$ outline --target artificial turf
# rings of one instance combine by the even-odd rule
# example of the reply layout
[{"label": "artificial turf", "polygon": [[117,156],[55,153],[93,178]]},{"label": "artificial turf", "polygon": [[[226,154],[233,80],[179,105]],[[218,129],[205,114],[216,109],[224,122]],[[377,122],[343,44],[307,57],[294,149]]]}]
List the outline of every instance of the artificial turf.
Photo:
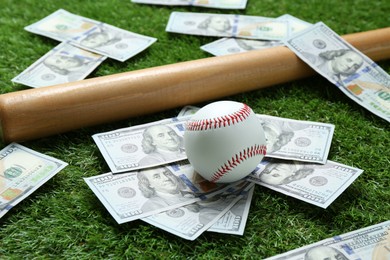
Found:
[{"label": "artificial turf", "polygon": [[[335,201],[326,209],[316,207],[259,186],[255,190],[244,236],[227,235],[207,232],[192,242],[177,237],[140,221],[118,225],[85,183],[83,177],[93,176],[110,171],[91,137],[93,134],[176,116],[180,108],[112,123],[92,127],[21,143],[27,147],[67,162],[68,166],[0,219],[0,259],[7,259],[215,259],[261,259],[306,245],[330,237],[382,222],[390,219],[390,188],[389,145],[390,141],[389,124],[352,101],[327,80],[318,75],[312,77],[268,88],[223,98],[247,103],[257,113],[296,119],[330,123],[336,126],[328,159],[362,169],[364,173]],[[29,88],[10,80],[59,43],[53,40],[27,32],[22,29],[61,8],[78,15],[97,20],[137,33],[154,37],[159,40],[146,50],[123,63],[109,59],[99,66],[89,77],[96,77],[202,58],[211,56],[198,47],[218,38],[174,34],[164,32],[171,11],[205,12],[253,15],[269,17],[277,17],[287,13],[311,23],[322,21],[340,35],[388,27],[390,23],[390,1],[357,1],[249,0],[245,10],[225,10],[194,7],[167,7],[135,4],[127,0],[116,0],[84,1],[0,0],[0,94]],[[385,71],[390,72],[390,61],[377,62]],[[192,105],[203,106],[206,102]],[[1,148],[7,145],[1,142]]]}]

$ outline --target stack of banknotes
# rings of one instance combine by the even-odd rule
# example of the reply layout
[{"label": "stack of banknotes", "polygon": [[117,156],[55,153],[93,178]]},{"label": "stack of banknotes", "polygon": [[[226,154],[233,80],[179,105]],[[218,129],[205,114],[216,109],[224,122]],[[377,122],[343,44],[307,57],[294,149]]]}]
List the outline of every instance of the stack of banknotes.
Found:
[{"label": "stack of banknotes", "polygon": [[[183,238],[193,240],[205,231],[239,235],[244,233],[254,189],[256,184],[276,190],[321,207],[331,203],[363,171],[352,167],[325,160],[334,129],[333,125],[258,115],[259,119],[263,124],[270,153],[254,172],[243,180],[229,184],[218,184],[207,182],[194,171],[183,156],[182,141],[183,123],[199,109],[195,107],[185,107],[176,118],[163,120],[156,122],[99,134],[93,136],[102,152],[106,153],[105,158],[111,157],[110,166],[116,173],[108,173],[84,179],[119,224],[139,219]],[[13,207],[66,167],[67,163],[15,143],[12,143],[0,151],[0,158],[3,169],[0,179],[0,218],[10,211]],[[382,223],[320,241],[269,259],[313,259],[317,256],[331,254],[342,259],[371,259],[388,254],[388,246],[390,242],[390,220]],[[171,137],[164,143],[172,148],[172,143],[177,142],[178,151],[164,154],[163,148],[147,152],[148,138],[161,135],[166,132]],[[289,130],[291,135],[290,141],[274,146],[282,139],[275,139],[271,130]],[[280,180],[297,174],[300,169],[307,169],[305,176],[285,182]],[[146,129],[153,130],[151,136],[146,134]],[[273,175],[263,179],[261,173]],[[166,160],[157,162],[157,158],[162,159]]]},{"label": "stack of banknotes", "polygon": [[364,170],[327,160],[335,127],[331,124],[316,122],[295,120],[259,114],[257,116],[263,127],[267,142],[267,156],[250,175],[236,183],[226,184],[216,184],[207,181],[194,171],[187,159],[183,144],[183,138],[186,123],[199,108],[190,106],[183,108],[177,117],[165,119],[141,125],[132,126],[107,132],[94,134],[92,137],[112,172],[84,179],[88,185],[118,223],[122,223],[139,219],[186,239],[193,240],[205,231],[209,231],[243,235],[254,187],[257,184],[322,208],[327,208]]}]

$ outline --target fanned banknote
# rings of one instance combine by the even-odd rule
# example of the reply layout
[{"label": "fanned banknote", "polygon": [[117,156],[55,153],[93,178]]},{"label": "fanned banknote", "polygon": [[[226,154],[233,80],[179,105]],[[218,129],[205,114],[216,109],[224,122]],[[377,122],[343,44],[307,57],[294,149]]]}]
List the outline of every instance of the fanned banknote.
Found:
[{"label": "fanned banknote", "polygon": [[0,217],[4,216],[10,209],[27,197],[55,175],[69,164],[49,156],[42,154],[16,143],[12,143],[0,151],[0,165],[1,169],[0,178]]},{"label": "fanned banknote", "polygon": [[237,15],[225,14],[204,13],[184,12],[172,12],[165,30],[169,32],[196,35],[220,37],[235,37],[251,39],[268,40],[281,40],[289,36],[290,32],[289,24],[287,21],[258,16]]},{"label": "fanned banknote", "polygon": [[67,42],[62,42],[57,46],[35,62],[12,80],[14,82],[36,88],[53,85],[71,82],[84,79],[88,75],[107,58],[106,57],[79,48],[72,45]]},{"label": "fanned banknote", "polygon": [[208,44],[203,45],[199,48],[215,56],[221,56],[225,55],[245,52],[255,50],[266,49],[277,46],[282,46],[285,44],[281,41],[259,40],[254,40],[234,38],[224,38],[217,40]]},{"label": "fanned banknote", "polygon": [[360,229],[340,235],[330,238],[284,253],[268,258],[266,260],[282,260],[286,259],[293,260],[304,260],[327,259],[336,259],[345,260],[349,259],[353,260],[357,259],[366,260],[386,260],[390,259],[390,221],[386,221],[381,223]]},{"label": "fanned banknote", "polygon": [[245,9],[247,2],[247,0],[132,0],[133,3],[149,4],[158,5],[181,6],[193,6],[213,8],[226,9]]},{"label": "fanned banknote", "polygon": [[258,117],[262,124],[265,134],[267,145],[267,152],[266,156],[268,157],[300,161],[313,162],[325,164],[327,160],[333,136],[335,126],[332,124],[308,121],[304,121],[257,114]]},{"label": "fanned banknote", "polygon": [[254,191],[255,187],[254,186],[247,192],[242,192],[242,198],[235,204],[215,223],[206,231],[213,232],[223,233],[226,234],[243,235],[249,213],[250,206]]},{"label": "fanned banknote", "polygon": [[339,36],[323,23],[319,22],[305,30],[293,35],[285,41],[285,44],[301,58],[305,62],[335,85],[350,98],[362,106],[376,115],[390,122],[390,77],[388,73],[382,69],[374,62]]},{"label": "fanned banknote", "polygon": [[154,43],[157,39],[152,37],[142,35],[127,31],[111,25],[73,14],[62,9],[60,9],[50,15],[35,23],[25,27],[27,31],[54,39],[60,41],[68,41],[72,44],[79,47],[119,61],[124,61],[134,56],[147,48]]},{"label": "fanned banknote", "polygon": [[273,159],[269,160],[265,158],[258,166],[256,170],[247,176],[247,180],[308,203],[324,208],[326,208],[362,174],[363,170],[328,160],[325,165],[304,163],[295,161],[289,161]]},{"label": "fanned banknote", "polygon": [[171,233],[188,240],[194,240],[198,237],[217,221],[235,204],[242,198],[241,194],[244,190],[247,191],[253,186],[249,183],[244,181],[245,182],[239,182],[238,185],[223,193],[212,197],[205,200],[199,201],[193,204],[167,211],[144,218],[142,220],[152,225]]},{"label": "fanned banknote", "polygon": [[185,129],[185,124],[189,117],[176,118],[166,119],[146,124],[124,128],[108,132],[96,134],[92,136],[100,151],[104,157],[107,163],[110,168],[111,172],[116,173],[156,166],[187,159],[184,148],[183,137]]},{"label": "fanned banknote", "polygon": [[[165,211],[173,209],[215,196],[231,188],[236,183],[230,184],[216,184],[208,182],[196,175],[192,167],[187,164],[182,165],[166,165],[133,172],[117,174],[108,173],[96,176],[85,178],[84,179],[87,184],[113,217],[120,224],[142,218]],[[196,187],[195,192],[192,188]]]}]

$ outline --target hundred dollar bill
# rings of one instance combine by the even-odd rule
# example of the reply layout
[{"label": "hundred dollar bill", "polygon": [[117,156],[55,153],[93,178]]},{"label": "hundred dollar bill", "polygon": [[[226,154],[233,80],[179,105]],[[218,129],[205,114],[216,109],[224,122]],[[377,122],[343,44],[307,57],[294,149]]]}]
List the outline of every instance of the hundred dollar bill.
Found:
[{"label": "hundred dollar bill", "polygon": [[245,9],[247,2],[247,0],[132,0],[133,3],[151,4],[156,5],[187,6],[192,6],[207,7],[211,8],[228,9]]},{"label": "hundred dollar bill", "polygon": [[206,231],[213,232],[223,233],[226,234],[243,235],[249,212],[251,202],[253,195],[254,189],[254,185],[247,193],[242,192],[243,197],[228,211],[215,223]]},{"label": "hundred dollar bill", "polygon": [[193,204],[185,206],[157,214],[141,219],[148,223],[185,239],[194,240],[198,237],[211,226],[231,208],[235,204],[242,198],[241,192],[249,187],[253,187],[247,182],[240,182],[237,186],[221,194],[212,197],[205,200],[199,201]]},{"label": "hundred dollar bill", "polygon": [[88,75],[107,58],[106,57],[76,47],[66,42],[63,42],[50,51],[26,69],[20,74],[11,80],[14,82],[36,88],[53,85],[71,82],[84,79]]},{"label": "hundred dollar bill", "polygon": [[[284,42],[277,40],[272,41],[270,40],[253,40],[247,39],[227,38],[223,38],[199,47],[203,50],[210,53],[215,56],[219,56],[250,51],[253,50],[266,49],[277,46],[284,46]],[[288,14],[286,14],[275,19],[282,20],[287,21],[290,27],[292,33],[298,32],[307,28],[313,24],[311,24]]]},{"label": "hundred dollar bill", "polygon": [[381,223],[330,238],[284,253],[268,258],[266,260],[280,260],[284,259],[295,260],[330,259],[340,259],[345,260],[349,259],[353,260],[357,259],[366,260],[386,260],[390,259],[390,221],[386,221]]},{"label": "hundred dollar bill", "polygon": [[189,164],[177,165],[179,164],[172,164],[126,173],[116,174],[108,173],[83,179],[114,218],[119,224],[127,222],[193,203],[200,200],[204,200],[224,192],[238,184],[217,184],[208,182],[200,177]]},{"label": "hundred dollar bill", "polygon": [[181,117],[179,118],[172,118],[146,124],[124,128],[108,132],[96,134],[92,136],[99,149],[110,168],[111,172],[116,173],[156,166],[187,159],[184,148],[183,137],[185,129],[185,123],[189,117]]},{"label": "hundred dollar bill", "polygon": [[135,171],[127,173],[117,174],[108,173],[83,179],[106,208],[115,220],[120,224],[158,213],[164,211],[190,204],[200,200],[186,185],[178,175],[168,167],[162,166],[139,171]]},{"label": "hundred dollar bill", "polygon": [[[266,157],[317,163],[325,164],[326,163],[330,148],[335,126],[331,124],[317,122],[296,120],[258,114],[257,116],[261,122],[265,134],[267,145],[267,152]],[[186,106],[179,112],[179,116],[190,116],[196,113],[200,109],[194,106]]]},{"label": "hundred dollar bill", "polygon": [[235,15],[225,14],[202,13],[186,12],[172,12],[169,19],[166,29],[167,32],[206,36],[225,37],[235,37],[251,39],[268,40],[281,40],[287,37],[290,33],[290,28],[287,21],[258,16]]},{"label": "hundred dollar bill", "polygon": [[27,31],[54,39],[60,41],[67,41],[76,46],[120,61],[124,61],[134,56],[147,48],[158,39],[146,36],[127,31],[111,25],[73,14],[62,9],[60,9],[50,15],[35,23],[25,27]]},{"label": "hundred dollar bill", "polygon": [[317,122],[296,120],[257,114],[258,117],[262,124],[265,134],[267,145],[267,157],[278,158],[283,159],[318,163],[325,164],[327,160],[330,148],[335,126],[331,124]]},{"label": "hundred dollar bill", "polygon": [[324,24],[320,22],[305,30],[293,35],[285,41],[285,44],[301,58],[305,62],[339,88],[345,94],[350,98],[362,106],[376,115],[390,122],[390,77],[388,73],[382,69],[374,62],[339,36]]},{"label": "hundred dollar bill", "polygon": [[31,194],[69,164],[49,156],[39,153],[21,145],[14,143],[12,143],[0,151],[0,217],[4,216],[9,210]]},{"label": "hundred dollar bill", "polygon": [[285,44],[281,41],[259,40],[254,40],[234,38],[223,38],[204,45],[200,47],[202,50],[207,52],[215,56],[221,56],[225,55],[245,52],[253,50],[266,49],[277,46],[282,46]]},{"label": "hundred dollar bill", "polygon": [[326,208],[362,174],[363,170],[328,160],[325,165],[273,159],[269,160],[265,159],[258,166],[247,178],[247,180],[281,193],[320,207]]}]

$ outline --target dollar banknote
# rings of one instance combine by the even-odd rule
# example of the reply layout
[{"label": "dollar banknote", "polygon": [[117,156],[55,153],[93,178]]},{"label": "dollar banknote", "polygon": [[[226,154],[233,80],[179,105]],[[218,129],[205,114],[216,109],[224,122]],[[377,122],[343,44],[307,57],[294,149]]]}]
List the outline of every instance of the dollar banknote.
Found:
[{"label": "dollar banknote", "polygon": [[333,136],[335,126],[332,124],[308,121],[297,120],[257,114],[258,117],[263,127],[265,134],[267,146],[267,152],[266,156],[268,157],[300,161],[313,162],[325,164],[327,160]]},{"label": "dollar banknote", "polygon": [[331,259],[338,259],[345,260],[349,259],[353,260],[357,259],[366,260],[386,260],[390,259],[390,221],[386,221],[381,223],[360,229],[320,241],[291,251],[267,258],[267,260],[281,260],[285,259],[294,260]]},{"label": "dollar banknote", "polygon": [[213,232],[223,233],[226,234],[243,235],[249,213],[250,206],[254,191],[255,187],[254,186],[247,192],[242,192],[242,198],[235,204],[215,223],[206,231]]},{"label": "dollar banknote", "polygon": [[324,165],[319,164],[307,163],[274,159],[269,160],[265,158],[258,166],[247,178],[247,180],[281,193],[320,207],[326,208],[362,174],[363,170],[328,160]]},{"label": "dollar banknote", "polygon": [[85,182],[117,222],[120,224],[142,218],[165,211],[173,209],[215,196],[228,190],[236,184],[223,184],[205,183],[205,180],[195,176],[197,175],[189,164],[180,165],[176,164],[155,167],[142,170],[118,174],[107,173],[96,176],[84,178]]},{"label": "dollar banknote", "polygon": [[345,94],[350,98],[374,114],[390,122],[390,77],[388,73],[382,69],[373,61],[343,39],[323,23],[319,22],[307,29],[293,35],[285,41],[285,44],[301,58],[305,62],[335,85]]},{"label": "dollar banknote", "polygon": [[182,6],[192,6],[205,7],[223,9],[245,9],[247,2],[247,0],[132,0],[133,3],[149,4],[158,5]]},{"label": "dollar banknote", "polygon": [[170,168],[162,166],[139,171],[135,171],[127,173],[117,174],[108,173],[96,176],[85,178],[83,179],[116,221],[120,224],[158,213],[164,211],[190,204],[200,200]]},{"label": "dollar banknote", "polygon": [[68,41],[73,45],[120,61],[124,61],[134,56],[147,48],[154,43],[157,39],[155,38],[138,34],[107,24],[94,20],[73,14],[62,9],[60,9],[39,21],[25,27],[27,31],[54,39],[60,41]]},{"label": "dollar banknote", "polygon": [[0,217],[4,216],[8,211],[36,190],[69,164],[62,161],[35,151],[16,143],[11,143],[0,151],[0,165],[1,169],[0,174]]},{"label": "dollar banknote", "polygon": [[107,58],[106,57],[82,49],[72,45],[67,42],[62,42],[18,75],[11,80],[11,81],[36,88],[53,85],[71,82],[84,79],[88,75]]},{"label": "dollar banknote", "polygon": [[273,47],[278,46],[282,46],[285,44],[281,41],[259,40],[254,40],[235,38],[223,38],[212,42],[208,44],[203,45],[199,48],[215,56],[221,56],[230,54],[241,53],[253,50],[267,49]]},{"label": "dollar banknote", "polygon": [[[273,40],[275,41],[267,40],[255,40],[235,38],[223,38],[204,45],[199,48],[215,56],[221,56],[225,55],[245,52],[249,51],[262,49],[266,49],[277,46],[284,46],[284,42],[279,40]],[[312,25],[309,23],[293,16],[288,14],[285,14],[275,19],[288,22],[290,29],[291,33],[293,33],[301,31]]]},{"label": "dollar banknote", "polygon": [[217,221],[242,198],[241,192],[246,191],[252,187],[248,182],[239,182],[236,187],[233,187],[229,190],[225,192],[207,199],[199,201],[193,204],[167,211],[144,218],[142,220],[152,225],[185,239],[194,240],[198,237]]},{"label": "dollar banknote", "polygon": [[184,148],[183,137],[185,129],[185,124],[189,117],[176,118],[166,119],[141,125],[124,128],[108,132],[96,134],[92,136],[99,149],[110,168],[111,172],[116,173],[156,166],[187,159]]},{"label": "dollar banknote", "polygon": [[258,16],[237,15],[229,14],[201,13],[189,12],[172,12],[165,30],[169,32],[194,35],[221,37],[235,37],[251,39],[266,40],[281,40],[290,35],[290,28],[287,21]]},{"label": "dollar banknote", "polygon": [[[266,157],[310,162],[325,164],[328,156],[335,127],[333,124],[299,120],[257,114],[257,115],[264,129],[267,145],[267,152]],[[190,116],[196,113],[200,108],[193,106],[186,106],[179,112],[178,116]]]}]

